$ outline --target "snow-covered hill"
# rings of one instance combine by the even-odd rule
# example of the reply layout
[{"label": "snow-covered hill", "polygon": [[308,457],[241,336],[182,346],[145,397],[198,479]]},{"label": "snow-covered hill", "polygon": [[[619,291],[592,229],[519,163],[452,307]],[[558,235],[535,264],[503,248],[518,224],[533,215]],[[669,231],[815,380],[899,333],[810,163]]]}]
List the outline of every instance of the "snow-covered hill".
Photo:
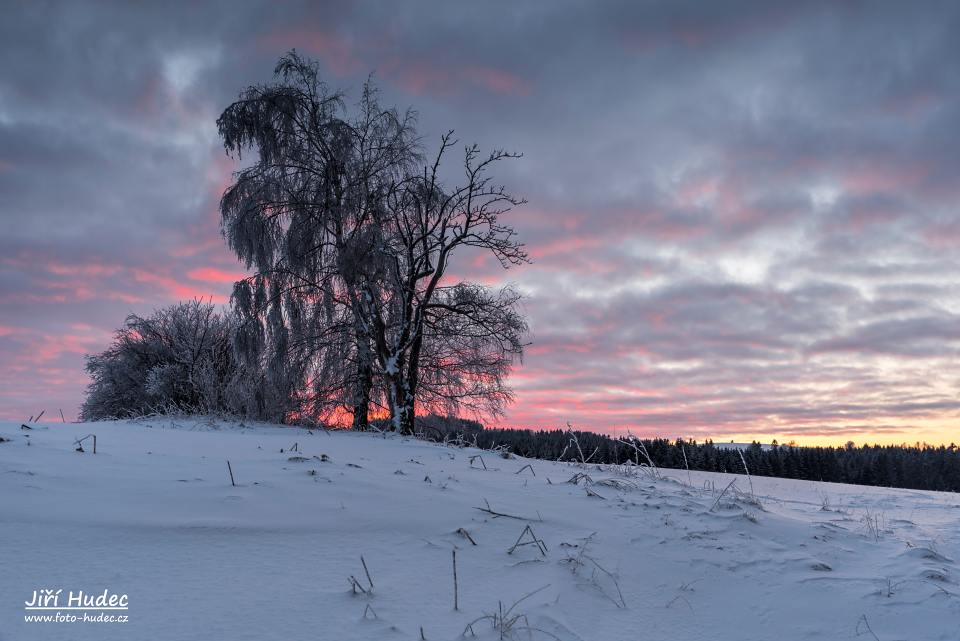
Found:
[{"label": "snow-covered hill", "polygon": [[[125,423],[1,425],[0,497],[0,639],[273,640],[425,639],[502,638],[581,640],[720,640],[863,639],[960,640],[960,501],[959,495],[759,478],[746,477],[669,470],[659,481],[642,472],[500,457],[495,454],[373,434],[327,433],[266,426],[249,427],[198,420],[154,420]],[[25,622],[26,615],[83,615],[84,611],[62,609],[71,591],[127,595],[128,609],[103,611],[130,617],[127,622]],[[56,610],[24,610],[36,590],[62,590]],[[97,454],[89,438],[78,453],[73,441],[90,433],[97,435]],[[456,553],[459,610],[454,610],[453,549]],[[231,486],[228,459],[237,485]]]}]

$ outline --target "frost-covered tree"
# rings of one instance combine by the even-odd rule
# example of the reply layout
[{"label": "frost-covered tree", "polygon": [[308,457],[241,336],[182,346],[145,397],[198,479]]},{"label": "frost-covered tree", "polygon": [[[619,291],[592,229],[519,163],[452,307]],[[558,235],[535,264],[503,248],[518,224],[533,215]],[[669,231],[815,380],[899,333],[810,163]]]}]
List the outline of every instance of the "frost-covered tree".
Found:
[{"label": "frost-covered tree", "polygon": [[525,255],[512,230],[499,224],[499,216],[519,201],[489,183],[484,173],[495,162],[510,155],[499,152],[479,161],[476,147],[466,150],[466,185],[445,192],[438,176],[440,162],[453,143],[447,135],[433,164],[425,168],[412,112],[382,107],[369,81],[354,112],[346,108],[344,97],[319,82],[317,66],[292,52],[280,59],[273,83],[248,88],[217,120],[227,154],[255,153],[255,162],[237,173],[221,202],[223,230],[230,247],[257,273],[235,286],[233,300],[239,316],[255,330],[243,344],[249,354],[267,354],[268,370],[286,368],[291,360],[302,363],[303,384],[312,388],[312,411],[348,409],[355,427],[365,427],[372,403],[387,406],[398,430],[412,431],[417,399],[433,407],[497,410],[510,398],[504,381],[513,359],[521,354],[526,325],[516,310],[518,298],[514,291],[493,292],[477,285],[443,282],[453,251],[468,246],[491,250],[504,265],[524,261]]},{"label": "frost-covered tree", "polygon": [[[255,327],[267,327],[271,331],[243,344],[251,355],[265,351],[275,355],[266,359],[273,369],[285,369],[292,358],[307,357],[303,383],[314,391],[310,408],[323,414],[347,406],[355,427],[366,427],[373,387],[374,367],[370,334],[352,311],[350,300],[356,293],[361,275],[353,263],[366,258],[376,239],[385,192],[393,188],[419,159],[412,114],[381,108],[372,85],[366,85],[356,116],[348,118],[342,94],[330,92],[318,78],[316,65],[291,52],[279,61],[274,83],[250,87],[217,120],[226,151],[239,157],[248,149],[257,154],[257,161],[239,172],[221,200],[223,230],[230,247],[257,273],[235,286],[233,301],[239,315]],[[364,269],[365,277],[377,278],[376,270]]]},{"label": "frost-covered tree", "polygon": [[[456,406],[459,398],[508,399],[503,376],[514,360],[522,354],[526,323],[516,309],[519,298],[510,288],[496,293],[479,285],[446,282],[453,254],[468,247],[491,253],[504,268],[527,261],[527,256],[513,229],[500,220],[513,206],[523,202],[492,182],[487,172],[499,161],[516,155],[499,150],[482,157],[475,145],[465,148],[463,183],[447,189],[440,179],[439,169],[448,151],[456,144],[450,132],[443,137],[434,161],[419,174],[411,175],[387,194],[379,239],[366,264],[385,270],[378,278],[360,278],[359,293],[350,302],[370,336],[384,376],[394,428],[402,432],[413,432],[417,401],[422,399],[422,382],[430,380],[429,373],[442,380],[454,371],[453,384],[442,397]],[[449,355],[438,360],[430,373],[423,365],[430,352]]]},{"label": "frost-covered tree", "polygon": [[528,325],[517,307],[521,296],[510,287],[498,291],[475,284],[461,283],[448,289],[442,289],[426,309],[423,330],[423,345],[420,351],[416,397],[420,404],[420,412],[452,417],[465,411],[476,416],[501,415],[505,406],[514,398],[506,380],[515,360],[522,355]]},{"label": "frost-covered tree", "polygon": [[214,305],[194,300],[161,309],[146,317],[130,314],[122,328],[117,331],[111,344],[104,352],[88,356],[86,368],[92,379],[80,415],[85,421],[171,411],[230,414],[280,422],[294,404],[292,388],[274,385],[264,379],[261,369],[247,367],[236,359],[233,344],[237,326],[230,316],[218,312]]}]

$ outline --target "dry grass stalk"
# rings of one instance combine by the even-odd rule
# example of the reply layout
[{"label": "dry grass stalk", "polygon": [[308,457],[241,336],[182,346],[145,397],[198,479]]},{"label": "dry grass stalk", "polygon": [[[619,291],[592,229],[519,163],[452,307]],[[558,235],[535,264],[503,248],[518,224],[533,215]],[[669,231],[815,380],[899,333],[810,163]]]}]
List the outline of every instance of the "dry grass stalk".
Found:
[{"label": "dry grass stalk", "polygon": [[742,451],[738,448],[737,450],[740,457],[746,473],[750,485],[751,491],[751,496],[755,497],[754,489],[751,476],[744,456]]},{"label": "dry grass stalk", "polygon": [[[523,596],[512,604],[508,609],[504,610],[502,601],[498,601],[498,608],[496,612],[483,615],[468,623],[464,629],[462,636],[466,636],[468,631],[473,637],[477,636],[472,626],[481,621],[488,620],[492,623],[493,629],[498,632],[501,640],[515,638],[515,632],[524,631],[539,631],[555,638],[557,637],[547,632],[530,627],[529,621],[524,613],[513,614],[514,610],[521,602],[548,588],[548,584]],[[522,621],[526,624],[523,626],[517,625]]]},{"label": "dry grass stalk", "polygon": [[572,484],[579,484],[582,480],[586,484],[593,484],[593,479],[587,474],[582,472],[578,472],[565,482],[567,483]]},{"label": "dry grass stalk", "polygon": [[[514,545],[508,550],[508,554],[512,554],[518,547],[529,545],[536,545],[542,556],[546,556],[547,551],[547,547],[544,541],[536,536],[530,525],[527,525],[521,533]],[[529,540],[523,542],[524,536],[529,536]]]},{"label": "dry grass stalk", "polygon": [[456,530],[455,533],[459,534],[468,540],[472,545],[476,546],[477,544],[473,538],[468,531],[461,527]]},{"label": "dry grass stalk", "polygon": [[494,518],[499,517],[510,518],[520,520],[530,521],[534,520],[529,518],[505,513],[494,511],[491,507],[488,501],[485,498],[484,500],[486,507],[476,507],[474,508],[489,514]]},{"label": "dry grass stalk", "polygon": [[717,506],[729,488],[735,484],[736,479],[735,479],[730,481],[730,482],[719,495],[709,511],[713,511]]},{"label": "dry grass stalk", "polygon": [[454,611],[459,610],[458,593],[457,565],[456,562],[456,551],[455,547],[452,551],[453,577],[454,589]]},{"label": "dry grass stalk", "polygon": [[585,484],[584,488],[587,496],[601,499],[606,501],[606,498],[592,489],[592,488]]},{"label": "dry grass stalk", "polygon": [[85,451],[82,446],[83,441],[91,437],[93,441],[93,453],[96,454],[97,444],[97,438],[95,434],[89,434],[74,441],[74,445],[77,445],[76,451],[83,453]]}]

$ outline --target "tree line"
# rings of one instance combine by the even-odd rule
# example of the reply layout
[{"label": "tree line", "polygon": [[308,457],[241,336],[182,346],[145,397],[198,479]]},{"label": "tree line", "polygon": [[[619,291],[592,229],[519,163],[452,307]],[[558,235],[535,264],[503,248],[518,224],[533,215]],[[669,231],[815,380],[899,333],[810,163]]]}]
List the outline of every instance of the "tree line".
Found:
[{"label": "tree line", "polygon": [[[809,447],[781,446],[763,447],[757,442],[739,449],[713,443],[679,439],[620,439],[592,432],[542,431],[515,429],[474,429],[464,431],[466,442],[488,449],[503,446],[521,456],[551,460],[579,461],[581,450],[590,463],[622,464],[647,462],[634,446],[642,443],[653,463],[658,467],[699,471],[745,474],[747,469],[751,475],[840,483],[927,490],[960,492],[960,449],[956,444],[933,446],[924,444],[908,445],[855,445],[851,442],[841,447]],[[571,434],[576,436],[579,448],[571,447]],[[438,433],[433,431],[426,434],[437,439]]]}]

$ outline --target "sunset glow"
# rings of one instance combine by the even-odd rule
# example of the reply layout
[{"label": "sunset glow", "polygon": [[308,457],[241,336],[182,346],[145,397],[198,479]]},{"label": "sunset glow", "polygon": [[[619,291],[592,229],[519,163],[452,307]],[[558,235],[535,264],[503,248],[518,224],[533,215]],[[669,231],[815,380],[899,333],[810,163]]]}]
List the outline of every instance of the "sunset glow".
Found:
[{"label": "sunset glow", "polygon": [[[519,288],[532,329],[531,344],[511,378],[517,400],[494,425],[548,429],[565,427],[650,436],[811,444],[956,442],[960,417],[960,91],[957,78],[959,8],[901,15],[903,6],[759,3],[737,12],[718,3],[692,11],[651,11],[645,3],[625,3],[607,12],[542,3],[523,9],[509,5],[496,33],[464,42],[458,35],[464,7],[415,5],[402,20],[388,21],[366,2],[277,12],[241,3],[218,21],[214,4],[195,9],[206,19],[177,20],[160,6],[129,6],[80,7],[16,5],[0,29],[4,66],[0,85],[0,419],[21,421],[32,415],[76,417],[85,388],[84,354],[102,351],[126,316],[195,297],[226,305],[234,281],[248,274],[220,236],[218,201],[238,165],[224,156],[215,118],[245,84],[268,81],[278,56],[292,48],[317,60],[329,85],[355,95],[372,72],[388,104],[415,107],[428,150],[452,127],[460,140],[524,153],[496,177],[530,202],[505,216],[527,247],[533,263],[505,271],[489,256],[462,254],[449,277]],[[114,25],[109,38],[91,37],[90,24]]]}]

